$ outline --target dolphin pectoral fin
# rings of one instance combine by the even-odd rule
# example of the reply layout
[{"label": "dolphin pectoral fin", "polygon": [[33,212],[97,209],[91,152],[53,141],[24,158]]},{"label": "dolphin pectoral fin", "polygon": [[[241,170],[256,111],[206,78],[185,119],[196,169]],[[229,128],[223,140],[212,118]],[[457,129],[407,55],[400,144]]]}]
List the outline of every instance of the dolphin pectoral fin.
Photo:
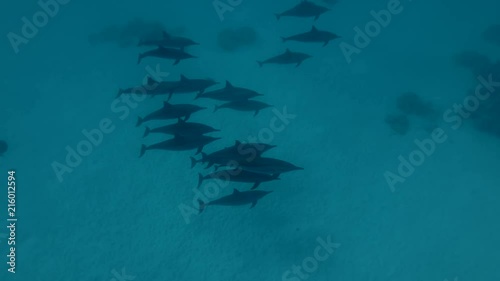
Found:
[{"label": "dolphin pectoral fin", "polygon": [[198,199],[199,209],[199,213],[197,214],[201,214],[204,210],[206,206],[206,202],[205,204],[202,200]]},{"label": "dolphin pectoral fin", "polygon": [[317,21],[319,19],[320,15],[319,14],[315,16],[314,21]]},{"label": "dolphin pectoral fin", "polygon": [[146,150],[147,150],[147,146],[143,144],[141,145],[141,149],[140,153],[139,158],[143,156],[144,155]]},{"label": "dolphin pectoral fin", "polygon": [[257,112],[256,110],[253,116],[255,116],[253,117],[257,116],[260,111],[261,110],[257,110]]},{"label": "dolphin pectoral fin", "polygon": [[117,98],[121,96],[123,94],[124,90],[120,88],[118,91],[117,96],[114,98]]},{"label": "dolphin pectoral fin", "polygon": [[329,41],[325,41],[323,45],[321,46],[323,47],[327,46],[329,43]]},{"label": "dolphin pectoral fin", "polygon": [[173,65],[175,65],[179,64],[180,60],[181,59],[178,59],[174,61]]},{"label": "dolphin pectoral fin", "polygon": [[189,114],[185,116],[184,121],[186,121],[190,118],[191,114]]},{"label": "dolphin pectoral fin", "polygon": [[255,204],[256,205],[258,201],[257,200],[251,203],[253,204],[250,206],[250,208],[251,210],[254,206],[255,208]]},{"label": "dolphin pectoral fin", "polygon": [[285,37],[281,37],[282,41],[282,42],[286,42],[287,40],[287,38]]},{"label": "dolphin pectoral fin", "polygon": [[139,54],[137,64],[140,64],[143,57],[143,55],[141,54]]},{"label": "dolphin pectoral fin", "polygon": [[252,190],[256,189],[260,184],[262,182],[255,182],[251,189]]},{"label": "dolphin pectoral fin", "polygon": [[302,61],[301,61],[297,63],[295,67],[299,67],[301,65]]},{"label": "dolphin pectoral fin", "polygon": [[168,102],[171,98],[173,94],[172,90],[171,92],[169,92],[167,99]]}]

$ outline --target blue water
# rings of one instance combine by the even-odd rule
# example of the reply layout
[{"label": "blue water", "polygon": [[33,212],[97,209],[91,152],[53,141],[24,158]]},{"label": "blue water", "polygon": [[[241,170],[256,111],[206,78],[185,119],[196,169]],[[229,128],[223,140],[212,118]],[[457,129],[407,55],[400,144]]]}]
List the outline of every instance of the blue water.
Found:
[{"label": "blue water", "polygon": [[[392,15],[391,21],[348,63],[340,47],[341,42],[353,45],[356,25],[363,29],[373,18],[369,11],[385,9],[390,1],[340,1],[331,7],[317,21],[284,17],[278,21],[273,15],[299,3],[294,0],[244,0],[220,18],[211,1],[67,1],[33,37],[14,47],[7,36],[11,32],[21,35],[24,17],[31,19],[41,8],[34,0],[5,3],[1,13],[1,72],[0,135],[10,146],[0,160],[0,174],[6,184],[8,170],[16,169],[16,274],[8,272],[8,229],[0,227],[1,280],[239,280],[353,280],[388,281],[499,280],[500,242],[499,137],[477,130],[469,118],[456,131],[440,114],[459,102],[479,83],[467,69],[457,66],[451,57],[465,50],[474,50],[494,60],[500,59],[499,46],[485,42],[481,35],[487,27],[498,22],[499,2],[494,0],[464,1],[401,1],[402,12]],[[262,184],[259,189],[272,191],[253,208],[210,206],[200,215],[183,217],[179,206],[192,206],[199,173],[208,173],[199,166],[191,170],[189,157],[195,152],[148,151],[144,157],[138,159],[140,144],[152,144],[166,138],[160,135],[142,138],[144,127],[135,128],[136,119],[160,107],[164,97],[148,98],[131,106],[119,101],[128,111],[113,109],[117,89],[140,85],[149,68],[158,67],[173,81],[183,74],[191,78],[209,78],[256,90],[264,95],[261,100],[276,108],[264,110],[257,115],[226,110],[211,113],[216,101],[199,99],[193,103],[210,108],[194,115],[190,119],[222,130],[222,139],[203,148],[208,153],[259,134],[276,146],[265,155],[288,161],[305,169],[280,175],[281,180]],[[168,30],[201,43],[186,50],[200,58],[182,61],[174,67],[169,60],[147,58],[137,66],[137,54],[148,49],[116,44],[89,44],[89,36],[112,25],[122,26],[135,19],[161,23]],[[396,98],[410,90],[436,106],[440,118],[430,121],[410,115],[410,128],[404,136],[396,133],[383,121],[387,114],[397,113]],[[416,170],[392,191],[384,176],[387,170],[397,174],[400,154],[406,158],[417,148],[414,141],[429,138],[434,127],[444,129],[447,138]],[[86,138],[81,131],[98,129],[103,119],[115,128],[59,181],[52,163],[66,163],[67,147],[74,149]],[[252,27],[257,33],[256,43],[228,53],[217,46],[217,34],[224,28]],[[281,43],[280,37],[308,31],[313,23],[320,29],[331,31],[343,36],[323,48],[321,44]],[[286,48],[313,55],[299,67],[270,65],[259,68],[257,61],[282,53]],[[309,266],[320,239],[330,239],[339,246],[305,275],[284,274],[295,266]],[[264,137],[272,119],[284,108],[295,117],[280,131]],[[251,184],[232,183],[219,191],[217,198],[232,193],[233,188],[248,190]],[[2,225],[7,225],[7,188],[1,194]],[[192,103],[193,94],[173,96],[172,103]]]}]

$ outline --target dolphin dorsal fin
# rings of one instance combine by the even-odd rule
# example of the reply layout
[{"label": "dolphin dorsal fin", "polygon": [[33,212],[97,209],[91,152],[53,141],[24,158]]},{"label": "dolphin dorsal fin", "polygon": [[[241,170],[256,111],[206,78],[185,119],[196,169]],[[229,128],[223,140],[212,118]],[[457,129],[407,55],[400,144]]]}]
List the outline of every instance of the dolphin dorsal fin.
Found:
[{"label": "dolphin dorsal fin", "polygon": [[185,77],[187,76],[184,76],[182,73],[180,76],[180,80],[181,82],[186,81],[189,79]]},{"label": "dolphin dorsal fin", "polygon": [[234,87],[230,82],[226,80],[226,88],[234,88]]},{"label": "dolphin dorsal fin", "polygon": [[162,31],[162,34],[165,39],[167,39],[171,37],[170,34],[169,35],[166,31]]},{"label": "dolphin dorsal fin", "polygon": [[147,84],[149,86],[154,85],[159,83],[151,77],[149,76],[148,75]]},{"label": "dolphin dorsal fin", "polygon": [[316,32],[319,30],[313,25],[311,29],[311,32]]},{"label": "dolphin dorsal fin", "polygon": [[239,190],[235,189],[233,189],[233,194],[237,194],[241,193]]},{"label": "dolphin dorsal fin", "polygon": [[164,101],[164,108],[170,107],[171,105],[168,101]]}]

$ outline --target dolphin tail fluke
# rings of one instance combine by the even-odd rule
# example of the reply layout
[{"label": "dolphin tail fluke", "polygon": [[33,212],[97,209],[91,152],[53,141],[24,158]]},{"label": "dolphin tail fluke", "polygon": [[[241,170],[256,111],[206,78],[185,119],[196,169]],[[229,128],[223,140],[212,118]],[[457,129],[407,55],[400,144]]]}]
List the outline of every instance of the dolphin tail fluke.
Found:
[{"label": "dolphin tail fluke", "polygon": [[146,126],[145,131],[143,137],[143,138],[149,135],[150,133],[150,128]]},{"label": "dolphin tail fluke", "polygon": [[195,155],[202,153],[203,147],[205,146],[200,146],[200,148],[199,146]]},{"label": "dolphin tail fluke", "polygon": [[140,153],[139,158],[143,156],[145,153],[147,149],[146,145],[142,144],[141,146],[141,150]]},{"label": "dolphin tail fluke", "polygon": [[136,127],[140,126],[143,122],[143,119],[140,117],[139,116],[136,124]]},{"label": "dolphin tail fluke", "polygon": [[277,20],[280,20],[281,15],[276,13],[275,16]]},{"label": "dolphin tail fluke", "polygon": [[199,188],[201,185],[204,179],[204,178],[200,172],[198,175],[198,184],[197,188]]},{"label": "dolphin tail fluke", "polygon": [[285,37],[281,37],[282,41],[282,42],[286,42],[287,40],[287,38]]},{"label": "dolphin tail fluke", "polygon": [[257,61],[257,63],[258,63],[260,67],[262,67],[264,63],[261,61]]},{"label": "dolphin tail fluke", "polygon": [[196,165],[198,161],[193,157],[190,157],[191,163],[191,168],[194,168]]},{"label": "dolphin tail fluke", "polygon": [[198,199],[199,209],[199,214],[201,214],[204,210],[206,206],[206,205],[202,200]]}]

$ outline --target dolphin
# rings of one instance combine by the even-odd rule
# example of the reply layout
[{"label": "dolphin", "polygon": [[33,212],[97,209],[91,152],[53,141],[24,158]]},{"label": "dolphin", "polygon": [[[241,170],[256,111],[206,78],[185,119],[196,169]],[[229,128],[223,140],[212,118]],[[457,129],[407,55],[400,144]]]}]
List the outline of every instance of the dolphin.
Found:
[{"label": "dolphin", "polygon": [[303,18],[314,17],[314,20],[316,20],[324,13],[330,10],[330,9],[316,4],[311,1],[306,0],[302,0],[301,2],[292,8],[281,13],[275,14],[278,21],[282,17],[286,16],[291,17],[301,17]]},{"label": "dolphin", "polygon": [[236,189],[234,189],[232,194],[220,198],[206,203],[198,199],[199,207],[199,213],[202,213],[206,207],[206,206],[211,205],[234,206],[238,206],[251,204],[251,208],[253,208],[261,198],[262,198],[273,191],[247,191],[241,192]]},{"label": "dolphin", "polygon": [[174,60],[174,61],[173,65],[177,65],[181,60],[192,58],[196,58],[196,57],[192,55],[187,53],[182,50],[170,48],[166,48],[161,46],[158,46],[158,48],[139,54],[138,61],[139,65],[143,58],[148,57],[155,57]]},{"label": "dolphin", "polygon": [[180,79],[177,83],[177,87],[176,87],[171,91],[170,96],[174,93],[186,93],[197,92],[198,94],[202,94],[208,88],[214,85],[218,84],[219,83],[211,79],[190,79],[183,75],[180,75]]},{"label": "dolphin", "polygon": [[273,158],[268,158],[260,157],[253,160],[254,161],[246,162],[240,162],[238,167],[244,170],[253,172],[257,173],[274,174],[279,174],[292,171],[299,170],[303,170],[303,168],[294,165],[288,162],[281,160]]},{"label": "dolphin", "polygon": [[179,118],[177,123],[156,128],[152,129],[146,126],[145,132],[143,136],[144,137],[148,136],[151,133],[160,133],[173,135],[184,136],[192,136],[201,135],[213,132],[217,132],[221,130],[216,129],[204,124],[192,122],[187,122]]},{"label": "dolphin", "polygon": [[214,107],[214,112],[221,108],[228,108],[233,109],[239,111],[250,111],[255,112],[254,115],[255,117],[260,111],[260,110],[271,107],[271,105],[259,101],[251,100],[243,100],[241,101],[233,101],[222,104]]},{"label": "dolphin", "polygon": [[137,87],[133,87],[124,89],[119,89],[118,93],[116,97],[118,97],[124,94],[142,94],[154,96],[159,95],[166,94],[170,94],[175,88],[179,86],[177,81],[164,81],[158,82],[149,76],[147,80],[147,85],[142,85]]},{"label": "dolphin", "polygon": [[147,150],[160,150],[179,151],[183,151],[197,149],[197,154],[201,152],[204,146],[208,144],[221,138],[202,135],[197,136],[185,137],[178,136],[175,137],[162,142],[147,146],[143,144],[141,148],[139,157],[142,157]]},{"label": "dolphin", "polygon": [[144,39],[139,41],[138,46],[160,46],[164,47],[177,48],[182,50],[186,47],[194,45],[198,45],[200,44],[188,38],[179,36],[175,36],[171,35],[164,31],[162,33],[163,37],[160,39]]},{"label": "dolphin", "polygon": [[302,62],[306,59],[310,58],[311,56],[307,54],[298,52],[294,52],[290,51],[288,47],[284,53],[268,59],[264,61],[257,61],[260,67],[261,67],[265,64],[296,64],[296,67],[300,66]]},{"label": "dolphin", "polygon": [[203,176],[200,172],[199,176],[198,187],[199,188],[204,180],[211,179],[219,179],[227,181],[236,182],[253,183],[252,190],[257,188],[262,182],[266,182],[275,180],[279,180],[279,174],[275,174],[271,175],[269,174],[257,173],[244,170],[240,169],[227,169],[225,170],[216,171],[205,176]]},{"label": "dolphin", "polygon": [[152,120],[161,120],[176,119],[184,117],[184,121],[187,121],[191,115],[196,112],[207,108],[195,105],[187,104],[171,104],[165,101],[164,106],[160,109],[153,112],[142,118],[138,116],[138,120],[136,124],[136,127],[141,125],[144,121],[145,122]]},{"label": "dolphin", "polygon": [[207,169],[208,168],[215,164],[222,166],[238,166],[242,162],[247,162],[251,161],[256,158],[260,157],[263,153],[277,146],[263,143],[243,143],[237,140],[236,139],[234,145],[227,147],[209,154],[201,153],[203,158],[197,160],[191,157],[191,169],[199,162],[204,163],[208,163]]},{"label": "dolphin", "polygon": [[222,101],[240,101],[245,100],[262,95],[253,90],[247,89],[246,88],[233,86],[229,81],[226,81],[226,84],[224,88],[204,93],[198,93],[195,99],[201,98],[205,98],[217,100]]},{"label": "dolphin", "polygon": [[309,42],[324,42],[323,46],[326,46],[329,42],[330,41],[341,37],[331,32],[318,30],[314,25],[309,32],[302,33],[295,35],[287,37],[282,37],[282,41],[284,42],[288,41]]}]

